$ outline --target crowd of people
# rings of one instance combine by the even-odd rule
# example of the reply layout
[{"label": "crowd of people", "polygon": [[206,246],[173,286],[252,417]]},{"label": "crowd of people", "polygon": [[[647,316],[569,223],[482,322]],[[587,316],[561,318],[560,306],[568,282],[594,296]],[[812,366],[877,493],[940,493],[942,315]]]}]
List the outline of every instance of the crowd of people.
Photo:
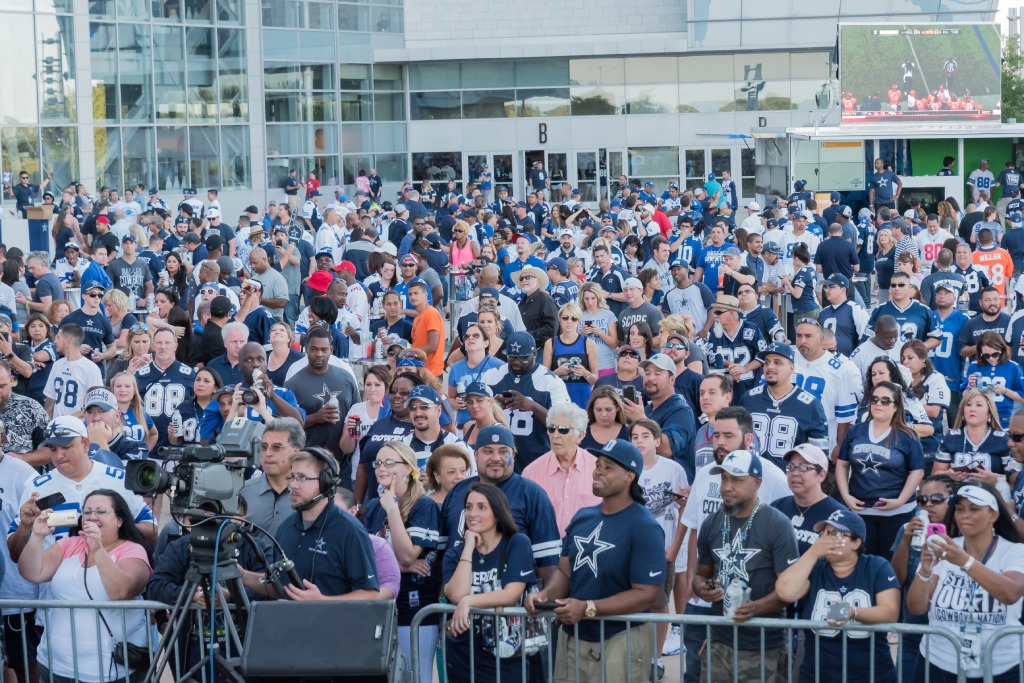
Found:
[{"label": "crowd of people", "polygon": [[[568,183],[555,188],[539,166],[520,200],[507,188],[402,186],[395,202],[384,201],[379,182],[325,202],[318,186],[290,176],[286,198],[227,220],[213,190],[169,208],[157,191],[63,188],[52,227],[56,255],[0,248],[0,492],[9,532],[0,598],[174,600],[188,565],[188,528],[160,507],[125,488],[123,467],[129,460],[160,459],[163,447],[211,443],[236,418],[264,423],[259,460],[241,492],[241,511],[294,561],[302,585],[286,584],[289,599],[395,599],[401,652],[419,651],[421,683],[442,680],[541,680],[550,667],[556,681],[651,680],[664,676],[663,657],[684,652],[683,680],[744,680],[815,680],[954,681],[959,670],[978,678],[986,640],[1021,618],[1024,488],[1024,326],[1020,182],[1003,184],[1009,212],[949,197],[928,214],[916,199],[902,215],[895,210],[902,186],[878,159],[869,206],[854,212],[837,192],[821,207],[799,181],[790,196],[738,210],[735,182],[713,176],[692,188],[619,178],[619,194],[591,209]],[[8,666],[17,680],[104,681],[137,674],[112,654],[114,643],[147,644],[147,619],[98,609],[108,628],[89,630],[90,611],[37,615],[10,610],[4,619]],[[829,624],[792,648],[780,631],[725,627],[651,628],[594,618],[648,612],[752,618],[791,615]],[[942,637],[905,638],[901,661],[895,663],[885,634],[856,627],[900,622],[946,627],[958,634],[959,650]],[[555,614],[551,662],[531,620],[505,623],[469,611],[511,606]],[[259,553],[244,552],[238,561],[250,599],[273,599]],[[992,663],[996,681],[1016,679],[1022,657],[1008,640]],[[423,608],[446,601],[455,607],[450,619],[426,618],[414,641],[410,625]],[[196,656],[198,629],[177,666]]]}]

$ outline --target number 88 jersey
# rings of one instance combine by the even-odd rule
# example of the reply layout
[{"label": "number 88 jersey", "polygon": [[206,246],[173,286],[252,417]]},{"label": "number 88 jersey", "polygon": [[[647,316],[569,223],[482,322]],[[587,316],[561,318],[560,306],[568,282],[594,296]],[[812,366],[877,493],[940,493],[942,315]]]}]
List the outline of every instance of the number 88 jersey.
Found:
[{"label": "number 88 jersey", "polygon": [[145,413],[153,420],[158,432],[158,439],[150,454],[150,458],[157,458],[157,449],[171,445],[167,437],[168,428],[176,411],[181,414],[183,422],[195,417],[193,385],[195,371],[190,367],[176,360],[167,370],[160,370],[154,362],[142,368],[136,374]]},{"label": "number 88 jersey", "polygon": [[810,443],[828,451],[828,430],[824,411],[820,401],[808,392],[796,387],[778,402],[772,397],[766,385],[762,384],[755,387],[741,397],[738,404],[748,410],[752,417],[754,432],[763,449],[762,454],[785,471],[784,457],[796,444]]}]

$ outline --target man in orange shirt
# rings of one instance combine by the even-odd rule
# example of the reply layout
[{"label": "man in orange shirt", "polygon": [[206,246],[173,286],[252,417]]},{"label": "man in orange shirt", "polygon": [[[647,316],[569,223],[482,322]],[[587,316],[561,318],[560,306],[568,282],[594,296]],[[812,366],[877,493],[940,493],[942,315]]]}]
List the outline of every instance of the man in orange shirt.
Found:
[{"label": "man in orange shirt", "polygon": [[992,230],[988,228],[982,228],[978,234],[978,242],[980,246],[972,255],[972,261],[987,273],[992,285],[996,288],[1002,300],[1000,306],[1005,307],[1006,283],[1010,280],[1013,273],[1013,261],[1008,251],[1000,247],[995,243]]},{"label": "man in orange shirt", "polygon": [[416,316],[413,322],[412,331],[412,347],[422,349],[427,355],[426,367],[437,377],[441,377],[444,370],[444,358],[445,342],[444,323],[439,311],[428,303],[426,283],[421,280],[415,280],[409,284],[408,293],[409,300],[416,311]]}]

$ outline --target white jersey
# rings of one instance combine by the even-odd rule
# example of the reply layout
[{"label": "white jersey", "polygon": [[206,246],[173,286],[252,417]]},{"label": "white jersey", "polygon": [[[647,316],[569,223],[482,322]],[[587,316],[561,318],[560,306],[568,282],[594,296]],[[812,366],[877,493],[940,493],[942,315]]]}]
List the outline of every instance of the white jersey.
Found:
[{"label": "white jersey", "polygon": [[83,410],[88,390],[94,387],[103,386],[102,374],[98,366],[89,359],[82,357],[75,361],[68,361],[66,357],[58,359],[52,366],[47,385],[44,390],[44,397],[54,401],[52,418],[66,415],[71,415]]},{"label": "white jersey", "polygon": [[807,245],[810,255],[812,264],[817,249],[820,244],[821,239],[806,229],[801,235],[797,236],[790,229],[783,232],[782,240],[780,245],[783,250],[782,258],[787,266],[792,268],[793,262],[792,258],[794,246],[798,243],[802,243]]},{"label": "white jersey", "polygon": [[976,201],[980,190],[988,193],[990,198],[992,187],[995,181],[995,178],[992,172],[988,170],[974,169],[968,178],[967,183],[972,189],[972,196]]},{"label": "white jersey", "polygon": [[65,258],[60,258],[55,262],[54,272],[55,276],[62,282],[68,282],[72,281],[72,273],[77,272],[80,277],[91,263],[87,260],[81,257],[73,268]]},{"label": "white jersey", "polygon": [[945,241],[952,238],[951,234],[944,230],[940,229],[933,235],[927,230],[921,231],[914,239],[917,245],[921,260],[928,265],[931,265],[935,260]]},{"label": "white jersey", "polygon": [[813,395],[821,402],[828,423],[829,441],[829,448],[834,449],[837,443],[837,424],[842,423],[854,423],[862,389],[862,384],[858,367],[848,360],[843,360],[825,351],[816,361],[807,361],[801,353],[796,353],[794,382]]},{"label": "white jersey", "polygon": [[[0,525],[5,529],[17,528],[20,521],[20,504],[30,481],[38,475],[34,468],[21,459],[6,454],[0,461]],[[39,599],[39,586],[22,578],[18,571],[17,566],[11,559],[7,544],[3,543],[2,552],[5,568],[4,579],[0,587],[0,599],[29,600]],[[3,614],[15,614],[25,610],[9,608],[3,610]]]},{"label": "white jersey", "polygon": [[881,349],[869,339],[863,342],[854,349],[850,356],[850,361],[856,365],[861,375],[861,382],[866,379],[868,371],[872,362],[879,357],[885,357],[890,359],[899,366],[901,363],[900,348],[900,344],[895,345],[889,350]]},{"label": "white jersey", "polygon": [[755,213],[750,215],[745,219],[743,221],[740,227],[744,228],[750,234],[760,234],[764,233],[764,227],[761,223],[761,214]]},{"label": "white jersey", "polygon": [[341,237],[335,227],[323,222],[317,230],[315,236],[314,247],[316,252],[326,249],[331,249],[335,264],[340,263],[343,259],[343,242]]},{"label": "white jersey", "polygon": [[193,218],[202,218],[205,214],[205,206],[202,201],[195,197],[191,197],[184,200],[183,203],[188,204],[193,210]]},{"label": "white jersey", "polygon": [[[645,505],[664,532],[666,550],[674,543],[680,513],[678,503],[673,499],[671,494],[688,483],[685,471],[681,465],[670,458],[658,457],[654,466],[649,468],[645,467],[638,480],[645,500]],[[687,564],[686,549],[682,548],[676,558],[676,572],[685,571]]]}]

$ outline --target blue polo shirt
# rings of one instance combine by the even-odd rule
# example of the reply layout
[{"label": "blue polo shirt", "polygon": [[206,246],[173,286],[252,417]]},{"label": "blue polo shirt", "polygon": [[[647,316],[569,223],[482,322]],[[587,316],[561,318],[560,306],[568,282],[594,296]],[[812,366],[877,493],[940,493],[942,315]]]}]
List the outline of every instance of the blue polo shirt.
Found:
[{"label": "blue polo shirt", "polygon": [[211,360],[205,367],[216,371],[219,375],[224,385],[240,384],[242,380],[237,364],[233,366],[224,354]]},{"label": "blue polo shirt", "polygon": [[[276,538],[286,556],[293,561],[299,578],[314,583],[324,596],[344,595],[355,590],[378,590],[379,586],[374,552],[368,533],[353,516],[330,503],[308,529],[298,511],[283,521],[276,534]],[[282,581],[287,583],[288,579],[284,574]]]},{"label": "blue polo shirt", "polygon": [[512,277],[515,273],[528,266],[533,266],[539,268],[542,272],[546,270],[546,264],[536,256],[530,255],[525,262],[517,258],[510,261],[503,269],[503,280],[506,286],[510,287],[514,287],[515,283]]}]

